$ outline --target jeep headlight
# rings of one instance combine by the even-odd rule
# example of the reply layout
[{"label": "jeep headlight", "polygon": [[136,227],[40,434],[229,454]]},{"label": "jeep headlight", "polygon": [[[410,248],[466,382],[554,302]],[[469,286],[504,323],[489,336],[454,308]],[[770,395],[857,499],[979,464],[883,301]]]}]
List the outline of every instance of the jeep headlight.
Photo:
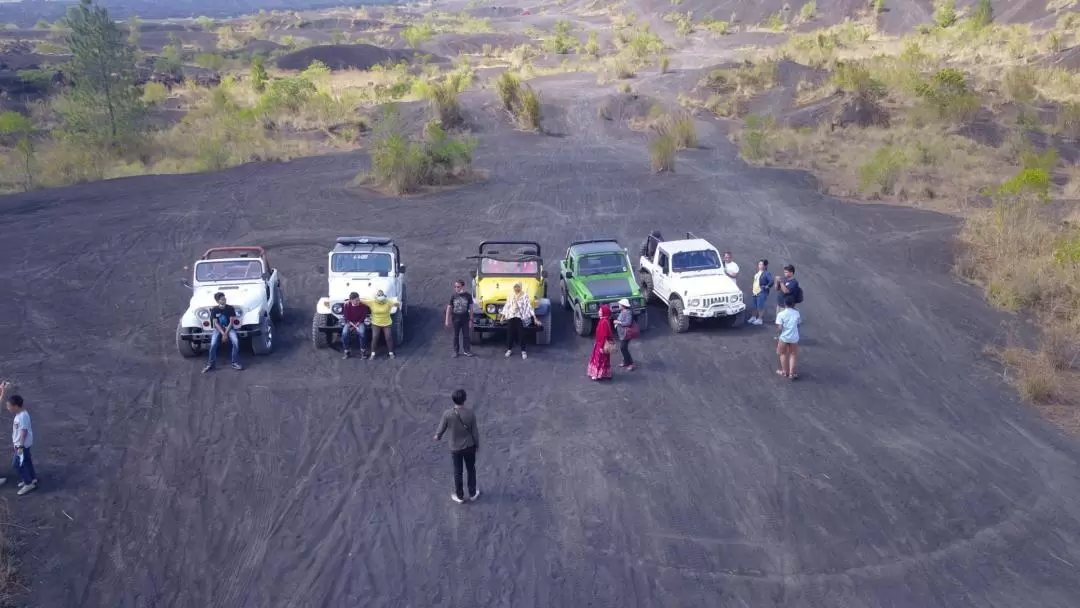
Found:
[{"label": "jeep headlight", "polygon": [[489,314],[496,314],[498,311],[498,306],[494,304],[489,304],[485,307],[485,311]]},{"label": "jeep headlight", "polygon": [[331,310],[333,314],[338,315],[342,314],[343,310],[343,304],[339,303],[332,305]]},{"label": "jeep headlight", "polygon": [[204,308],[205,309],[199,309],[196,313],[197,318],[201,320],[207,320],[210,318],[210,314],[209,310]]},{"label": "jeep headlight", "polygon": [[594,312],[598,311],[599,307],[597,303],[591,303],[587,305],[587,310],[590,312]]},{"label": "jeep headlight", "polygon": [[243,309],[242,309],[238,307],[234,307],[234,310],[237,318],[242,318],[244,313]]},{"label": "jeep headlight", "polygon": [[735,302],[741,302],[743,299],[743,294],[740,292],[734,296],[732,300]]},{"label": "jeep headlight", "polygon": [[690,299],[688,303],[689,307],[696,307],[700,306],[701,302],[701,300],[696,298],[694,299]]}]

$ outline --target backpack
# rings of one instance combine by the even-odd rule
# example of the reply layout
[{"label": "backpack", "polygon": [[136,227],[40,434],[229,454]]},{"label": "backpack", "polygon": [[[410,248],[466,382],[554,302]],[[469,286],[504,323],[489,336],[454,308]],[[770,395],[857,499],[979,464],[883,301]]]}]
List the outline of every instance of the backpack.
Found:
[{"label": "backpack", "polygon": [[803,290],[800,284],[796,289],[794,295],[796,304],[801,304],[803,301]]}]

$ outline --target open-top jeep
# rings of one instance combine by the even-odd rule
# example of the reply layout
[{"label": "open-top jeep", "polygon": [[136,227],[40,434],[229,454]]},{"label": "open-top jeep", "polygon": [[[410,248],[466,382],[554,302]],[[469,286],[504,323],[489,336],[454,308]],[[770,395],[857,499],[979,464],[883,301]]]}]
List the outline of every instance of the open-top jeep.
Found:
[{"label": "open-top jeep", "polygon": [[627,251],[613,238],[571,242],[564,259],[560,263],[560,304],[566,310],[573,310],[575,332],[581,336],[588,336],[594,331],[601,305],[608,304],[616,316],[620,311],[619,300],[625,298],[630,301],[633,314],[640,328],[644,330],[648,325],[646,299],[641,295]]},{"label": "open-top jeep", "polygon": [[261,247],[248,246],[244,247],[223,247],[209,249],[194,265],[192,284],[184,283],[193,290],[188,307],[178,325],[176,332],[176,347],[183,357],[194,357],[209,346],[214,330],[210,310],[217,305],[213,295],[219,292],[225,294],[227,303],[234,307],[238,320],[233,327],[241,340],[249,341],[254,355],[269,355],[274,348],[274,322],[283,320],[285,307],[279,271],[269,265],[266,251]]},{"label": "open-top jeep", "polygon": [[528,294],[536,315],[541,321],[541,328],[530,321],[525,322],[525,331],[534,333],[536,343],[542,345],[551,344],[551,304],[547,298],[546,271],[544,266],[539,243],[527,241],[484,241],[479,246],[479,254],[468,258],[477,260],[477,266],[473,273],[472,291],[475,304],[471,340],[478,343],[488,334],[506,332],[507,324],[498,317],[512,290],[514,284],[520,282],[524,293]]},{"label": "open-top jeep", "polygon": [[706,240],[688,233],[684,240],[664,241],[651,234],[646,242],[639,267],[642,294],[649,300],[656,299],[667,305],[669,323],[676,333],[688,331],[691,318],[706,319],[720,319],[723,324],[732,326],[740,322],[746,308],[742,293],[734,281],[725,272],[719,251]]},{"label": "open-top jeep", "polygon": [[377,292],[382,290],[387,298],[395,299],[399,302],[398,311],[391,316],[395,344],[400,344],[405,340],[404,323],[407,310],[407,298],[405,280],[405,266],[402,262],[399,248],[390,237],[359,236],[355,237],[339,237],[334,248],[328,253],[328,295],[318,300],[312,322],[312,339],[316,348],[327,348],[335,337],[339,338],[343,325],[342,309],[351,292],[356,292],[362,301],[373,301]]}]

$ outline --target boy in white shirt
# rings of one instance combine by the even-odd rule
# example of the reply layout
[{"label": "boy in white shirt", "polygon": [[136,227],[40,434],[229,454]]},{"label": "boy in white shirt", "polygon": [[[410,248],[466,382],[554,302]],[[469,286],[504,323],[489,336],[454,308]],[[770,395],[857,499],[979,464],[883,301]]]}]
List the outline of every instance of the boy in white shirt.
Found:
[{"label": "boy in white shirt", "polygon": [[800,338],[799,329],[801,322],[801,315],[795,308],[795,296],[789,293],[784,300],[784,307],[778,313],[775,321],[777,330],[777,350],[780,368],[775,372],[781,376],[793,380],[799,378],[796,369],[796,362]]},{"label": "boy in white shirt", "polygon": [[[14,448],[13,465],[21,477],[18,494],[22,496],[37,488],[37,480],[33,465],[30,449],[33,443],[33,434],[29,412],[25,410],[23,397],[17,395],[12,395],[6,399],[7,410],[14,414],[12,439]],[[0,382],[0,399],[4,398],[10,387],[10,382]],[[6,481],[6,478],[0,478],[0,484]]]}]

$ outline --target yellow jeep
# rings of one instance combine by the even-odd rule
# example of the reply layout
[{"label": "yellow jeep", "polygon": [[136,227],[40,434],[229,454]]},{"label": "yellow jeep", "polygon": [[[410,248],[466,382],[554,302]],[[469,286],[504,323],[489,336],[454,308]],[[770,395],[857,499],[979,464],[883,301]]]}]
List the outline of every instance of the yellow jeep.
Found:
[{"label": "yellow jeep", "polygon": [[475,301],[471,339],[475,344],[481,342],[485,335],[506,332],[506,323],[499,318],[502,309],[513,289],[514,283],[521,283],[523,291],[529,296],[537,316],[541,322],[540,329],[530,320],[526,322],[525,331],[535,334],[536,344],[545,345],[550,344],[552,328],[551,323],[552,306],[547,296],[547,273],[544,266],[539,243],[528,241],[485,241],[480,244],[478,254],[469,258],[476,260],[477,266],[473,273],[472,293]]}]

